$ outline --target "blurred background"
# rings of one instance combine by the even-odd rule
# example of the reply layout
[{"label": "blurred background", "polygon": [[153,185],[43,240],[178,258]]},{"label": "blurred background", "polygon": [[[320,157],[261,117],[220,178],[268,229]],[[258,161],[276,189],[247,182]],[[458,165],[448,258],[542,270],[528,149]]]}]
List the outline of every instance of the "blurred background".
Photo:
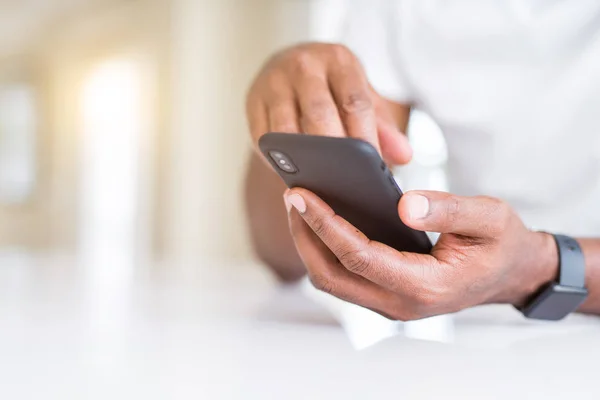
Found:
[{"label": "blurred background", "polygon": [[[525,386],[528,397],[572,393],[573,387],[586,391],[596,370],[582,359],[594,360],[599,327],[578,315],[572,324],[543,325],[525,321],[510,307],[469,311],[454,328],[452,316],[441,316],[403,325],[317,291],[306,280],[295,286],[275,286],[273,277],[253,259],[244,212],[243,181],[251,147],[244,109],[246,91],[262,64],[275,50],[303,41],[340,41],[347,7],[353,0],[0,0],[0,399],[143,398],[290,398],[290,388],[297,398],[339,398],[341,388],[352,398],[386,398],[397,392],[408,398],[474,398],[508,398],[507,391]],[[445,189],[446,148],[439,127],[421,111],[414,110],[408,129],[415,156],[410,164],[395,171],[402,188]],[[557,355],[566,365],[580,367],[571,371],[576,380],[568,380],[556,365]],[[384,341],[398,334],[417,340]],[[447,389],[463,387],[462,395],[454,396]]]},{"label": "blurred background", "polygon": [[[242,181],[250,147],[244,112],[245,91],[262,63],[274,50],[300,41],[317,40],[335,41],[339,37],[345,13],[345,1],[337,0],[0,0],[0,246],[4,251],[69,252],[84,250],[102,253],[108,249],[123,248],[136,260],[148,258],[166,259],[175,263],[192,263],[212,259],[250,260],[251,256],[242,204]],[[439,131],[431,121],[417,111],[409,130],[421,130],[416,146],[416,162],[409,167],[425,173],[410,172],[413,180],[404,185],[443,187],[445,151]]]}]

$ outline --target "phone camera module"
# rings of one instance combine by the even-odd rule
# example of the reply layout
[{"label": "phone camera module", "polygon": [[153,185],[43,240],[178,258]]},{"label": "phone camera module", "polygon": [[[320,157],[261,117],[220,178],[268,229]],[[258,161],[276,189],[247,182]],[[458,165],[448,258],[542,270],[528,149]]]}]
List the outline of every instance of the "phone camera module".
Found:
[{"label": "phone camera module", "polygon": [[278,168],[285,172],[290,173],[294,173],[298,171],[296,167],[293,163],[288,156],[278,151],[270,151],[269,154],[270,158],[274,161]]}]

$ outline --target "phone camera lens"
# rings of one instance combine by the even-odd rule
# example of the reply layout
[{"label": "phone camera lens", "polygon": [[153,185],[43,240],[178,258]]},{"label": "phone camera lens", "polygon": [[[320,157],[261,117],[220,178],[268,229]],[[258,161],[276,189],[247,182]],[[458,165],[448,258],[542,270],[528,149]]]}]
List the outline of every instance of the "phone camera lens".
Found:
[{"label": "phone camera lens", "polygon": [[281,170],[287,173],[294,173],[298,171],[298,170],[294,164],[288,156],[278,151],[270,151],[269,156],[274,162],[277,167]]}]

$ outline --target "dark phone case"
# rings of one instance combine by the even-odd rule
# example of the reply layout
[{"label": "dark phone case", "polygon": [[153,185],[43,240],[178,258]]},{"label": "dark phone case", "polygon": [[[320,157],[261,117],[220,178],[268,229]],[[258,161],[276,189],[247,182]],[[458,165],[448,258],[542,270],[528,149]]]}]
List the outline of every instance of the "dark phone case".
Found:
[{"label": "dark phone case", "polygon": [[[424,232],[414,230],[403,224],[398,215],[397,206],[402,194],[392,175],[373,146],[364,141],[350,138],[339,138],[293,134],[267,133],[260,139],[259,146],[263,154],[289,187],[302,187],[314,192],[332,207],[334,211],[364,233],[370,239],[384,243],[398,250],[419,253],[430,253],[432,244]],[[269,155],[272,150],[286,154],[298,170],[294,173],[288,173],[281,170]]]}]

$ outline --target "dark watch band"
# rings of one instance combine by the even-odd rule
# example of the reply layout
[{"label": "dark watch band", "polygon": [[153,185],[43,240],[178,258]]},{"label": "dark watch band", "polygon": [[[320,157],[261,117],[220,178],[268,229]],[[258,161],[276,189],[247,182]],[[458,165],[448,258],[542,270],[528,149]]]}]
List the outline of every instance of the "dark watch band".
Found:
[{"label": "dark watch band", "polygon": [[525,316],[529,318],[549,320],[559,320],[565,317],[579,307],[587,297],[588,293],[585,287],[585,262],[584,255],[581,248],[576,240],[568,236],[555,234],[553,236],[556,243],[559,257],[559,277],[557,282],[551,282],[545,286],[537,293],[533,297],[521,310]]},{"label": "dark watch band", "polygon": [[553,236],[558,248],[559,262],[559,278],[558,282],[560,285],[579,288],[583,288],[585,284],[585,262],[583,253],[577,241],[569,236],[555,234]]}]

